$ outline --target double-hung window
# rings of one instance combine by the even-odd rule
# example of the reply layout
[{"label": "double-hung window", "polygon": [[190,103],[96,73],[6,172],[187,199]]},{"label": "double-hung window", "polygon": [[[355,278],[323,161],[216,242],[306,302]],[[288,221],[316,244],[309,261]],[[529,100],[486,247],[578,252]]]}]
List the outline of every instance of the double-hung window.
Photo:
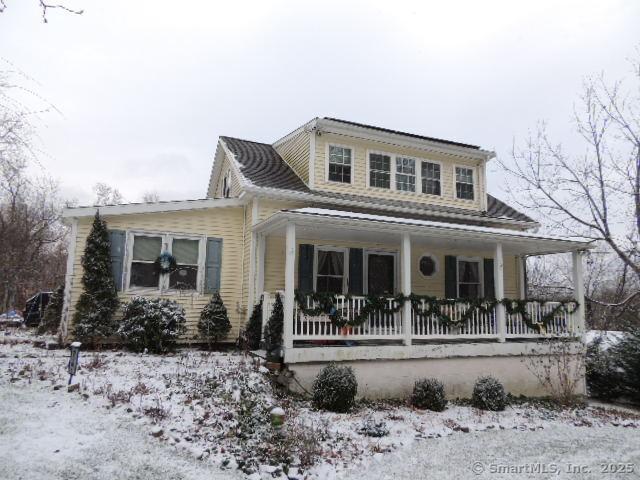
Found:
[{"label": "double-hung window", "polygon": [[422,189],[422,193],[441,196],[441,173],[440,164],[423,161],[421,165]]},{"label": "double-hung window", "polygon": [[458,199],[473,200],[474,198],[474,191],[473,168],[455,167],[456,181],[456,195]]},{"label": "double-hung window", "polygon": [[328,172],[328,180],[330,181],[344,183],[351,183],[352,159],[352,149],[344,147],[330,145],[329,149]]},{"label": "double-hung window", "polygon": [[317,253],[316,282],[316,291],[326,293],[342,294],[344,290],[345,268],[345,250],[331,250],[318,248]]},{"label": "double-hung window", "polygon": [[377,153],[369,153],[369,173],[370,177],[369,186],[390,189],[391,185],[391,156]]},{"label": "double-hung window", "polygon": [[395,178],[396,186],[396,190],[400,191],[415,192],[416,175],[415,164],[415,159],[398,156],[396,159],[396,173]]},{"label": "double-hung window", "polygon": [[481,286],[480,261],[476,260],[468,260],[458,259],[458,296],[461,298],[479,298],[481,295]]},{"label": "double-hung window", "polygon": [[[200,245],[202,239],[162,234],[148,234],[134,234],[130,237],[133,242],[130,260],[129,288],[143,288],[166,289],[189,291],[198,290],[198,280],[203,260]],[[175,258],[176,264],[175,268],[168,273],[161,273],[156,264],[156,261],[163,251],[169,253]]]}]

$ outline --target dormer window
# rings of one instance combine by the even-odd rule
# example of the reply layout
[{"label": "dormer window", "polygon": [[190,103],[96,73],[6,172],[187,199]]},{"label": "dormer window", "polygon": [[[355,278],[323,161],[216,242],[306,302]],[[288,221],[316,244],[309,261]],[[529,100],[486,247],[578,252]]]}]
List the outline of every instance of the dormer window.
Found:
[{"label": "dormer window", "polygon": [[456,181],[456,197],[459,199],[470,200],[474,200],[474,193],[473,168],[455,167]]},{"label": "dormer window", "polygon": [[351,183],[352,155],[352,149],[344,147],[331,145],[329,146],[328,173],[328,180],[330,181],[344,183]]},{"label": "dormer window", "polygon": [[371,153],[369,156],[369,162],[370,186],[381,188],[390,189],[391,185],[391,156],[377,153]]},{"label": "dormer window", "polygon": [[401,157],[396,157],[396,190],[400,191],[415,192],[416,175],[415,164],[415,160],[411,158]]},{"label": "dormer window", "polygon": [[440,165],[441,164],[423,161],[421,165],[422,189],[422,193],[432,195],[441,196],[441,170]]}]

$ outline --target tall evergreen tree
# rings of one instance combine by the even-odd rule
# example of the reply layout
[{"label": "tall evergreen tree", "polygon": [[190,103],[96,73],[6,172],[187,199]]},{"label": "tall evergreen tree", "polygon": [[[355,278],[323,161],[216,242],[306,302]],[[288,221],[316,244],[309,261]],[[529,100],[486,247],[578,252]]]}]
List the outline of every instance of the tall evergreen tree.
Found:
[{"label": "tall evergreen tree", "polygon": [[59,327],[61,319],[64,299],[65,284],[61,284],[51,295],[40,324],[38,327],[38,334],[52,333],[56,333]]},{"label": "tall evergreen tree", "polygon": [[206,340],[209,348],[225,337],[231,329],[231,325],[228,317],[227,310],[219,293],[214,293],[209,303],[203,308],[198,325],[198,329],[202,338]]},{"label": "tall evergreen tree", "polygon": [[259,349],[262,337],[262,317],[263,299],[261,296],[260,302],[255,305],[250,318],[245,328],[245,334],[247,346],[250,350],[255,350]]},{"label": "tall evergreen tree", "polygon": [[623,393],[631,398],[635,402],[640,403],[640,326],[634,325],[628,325],[625,329],[625,336],[612,349],[612,353],[622,378],[622,383]]},{"label": "tall evergreen tree", "polygon": [[272,313],[265,328],[264,336],[265,338],[265,346],[267,354],[267,358],[274,361],[279,361],[281,356],[279,352],[282,345],[283,339],[282,341],[284,326],[284,310],[281,296],[277,293],[274,303]]},{"label": "tall evergreen tree", "polygon": [[73,320],[75,337],[93,344],[99,338],[109,337],[115,333],[117,325],[114,320],[114,314],[120,305],[111,268],[110,247],[109,236],[106,223],[96,211],[91,231],[87,239],[84,254],[82,258],[83,274],[82,279],[83,291],[77,303]]}]

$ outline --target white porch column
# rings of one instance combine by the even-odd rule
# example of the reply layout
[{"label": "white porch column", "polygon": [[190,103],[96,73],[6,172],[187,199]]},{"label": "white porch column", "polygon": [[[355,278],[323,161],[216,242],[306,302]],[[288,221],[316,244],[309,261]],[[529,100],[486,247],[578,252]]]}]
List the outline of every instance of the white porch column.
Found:
[{"label": "white porch column", "polygon": [[574,333],[582,338],[583,342],[585,341],[585,303],[584,292],[583,269],[582,259],[583,255],[583,251],[572,251],[573,271],[573,277],[574,295],[575,299],[579,304],[578,308],[573,316],[574,320]]},{"label": "white porch column", "polygon": [[264,281],[265,259],[265,248],[266,240],[264,234],[257,234],[256,259],[255,290],[255,296],[253,303],[258,303],[260,297],[264,292]]},{"label": "white porch column", "polygon": [[294,312],[294,277],[296,254],[296,237],[295,224],[288,223],[286,229],[285,288],[284,300],[283,304],[284,312],[284,330],[283,337],[285,350],[293,348],[293,334]]},{"label": "white porch column", "polygon": [[524,254],[518,257],[518,274],[519,296],[520,299],[526,299],[526,265],[527,257]]},{"label": "white porch column", "polygon": [[[495,298],[499,301],[504,298],[504,277],[503,252],[501,243],[497,243],[495,246],[494,265],[494,278]],[[506,315],[505,306],[499,303],[496,307],[496,318],[498,338],[499,342],[505,342],[506,328]]]},{"label": "white porch column", "polygon": [[[412,293],[411,279],[411,239],[409,233],[403,233],[401,247],[401,285],[403,295],[408,296]],[[410,346],[412,342],[412,309],[410,301],[406,301],[403,306],[402,312],[403,332],[403,341],[404,345]]]}]

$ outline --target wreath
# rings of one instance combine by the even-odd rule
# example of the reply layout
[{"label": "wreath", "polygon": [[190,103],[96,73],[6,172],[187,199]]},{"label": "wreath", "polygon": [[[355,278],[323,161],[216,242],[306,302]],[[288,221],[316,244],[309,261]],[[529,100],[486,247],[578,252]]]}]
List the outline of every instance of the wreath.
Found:
[{"label": "wreath", "polygon": [[174,256],[167,252],[163,252],[155,259],[154,266],[157,272],[161,274],[165,274],[173,272],[177,268],[177,264],[176,260]]}]

